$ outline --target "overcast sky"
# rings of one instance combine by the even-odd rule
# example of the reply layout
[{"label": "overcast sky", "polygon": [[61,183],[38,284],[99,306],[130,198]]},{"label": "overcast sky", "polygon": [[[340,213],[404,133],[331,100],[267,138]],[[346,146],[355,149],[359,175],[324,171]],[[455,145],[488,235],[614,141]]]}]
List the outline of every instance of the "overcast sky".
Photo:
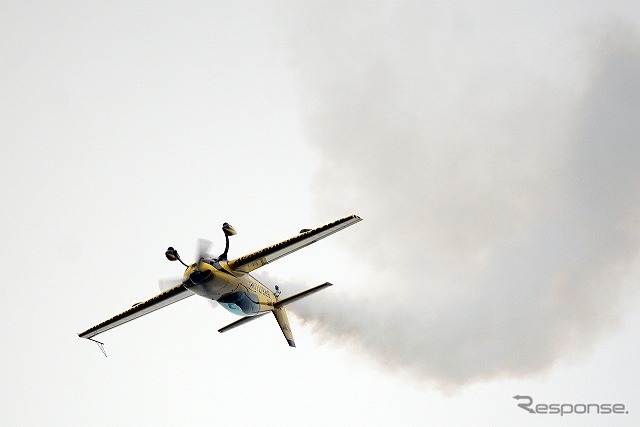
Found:
[{"label": "overcast sky", "polygon": [[[0,18],[0,140],[2,275],[1,424],[111,425],[352,424],[382,425],[559,423],[549,415],[531,415],[516,406],[515,395],[531,395],[536,403],[625,403],[629,415],[565,415],[568,424],[639,424],[638,383],[640,244],[640,10],[635,2],[484,2],[377,2],[325,3],[273,1],[218,6],[206,2],[170,3],[3,2]],[[288,348],[275,321],[265,318],[223,335],[216,331],[236,318],[195,296],[102,335],[109,357],[75,334],[158,292],[158,279],[183,274],[163,253],[169,244],[190,260],[199,236],[214,240],[214,253],[225,246],[220,226],[227,220],[239,233],[231,239],[232,258],[355,212],[365,221],[256,272],[266,285],[280,284],[284,294],[329,281],[336,285],[290,308],[297,349]]]}]

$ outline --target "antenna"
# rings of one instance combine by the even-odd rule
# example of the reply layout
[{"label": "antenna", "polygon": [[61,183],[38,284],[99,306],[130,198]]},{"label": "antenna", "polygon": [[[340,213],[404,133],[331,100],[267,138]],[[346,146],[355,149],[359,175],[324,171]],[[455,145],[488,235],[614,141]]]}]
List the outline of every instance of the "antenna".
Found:
[{"label": "antenna", "polygon": [[104,346],[104,343],[103,343],[91,338],[86,338],[96,343],[104,355],[106,358],[107,356]]}]

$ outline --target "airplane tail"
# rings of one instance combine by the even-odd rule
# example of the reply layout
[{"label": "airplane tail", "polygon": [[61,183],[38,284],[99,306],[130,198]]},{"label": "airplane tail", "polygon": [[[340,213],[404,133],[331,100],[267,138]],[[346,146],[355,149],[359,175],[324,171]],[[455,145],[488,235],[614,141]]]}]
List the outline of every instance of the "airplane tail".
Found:
[{"label": "airplane tail", "polygon": [[296,347],[291,330],[290,328],[286,311],[284,307],[278,307],[273,310],[274,317],[275,317],[281,330],[283,333],[287,342],[290,347]]},{"label": "airplane tail", "polygon": [[[278,301],[274,305],[273,314],[290,347],[296,347],[288,320],[287,314],[284,307],[288,304],[311,295],[332,285],[331,283],[327,282],[323,284],[298,293]],[[218,332],[225,332],[236,327],[263,316],[269,312],[264,312],[257,315],[244,317],[218,330]]]},{"label": "airplane tail", "polygon": [[289,324],[286,312],[284,306],[293,302],[311,295],[327,287],[332,286],[332,284],[328,282],[323,284],[298,293],[283,299],[275,303],[273,313],[290,347],[295,347],[295,343],[293,337]]}]

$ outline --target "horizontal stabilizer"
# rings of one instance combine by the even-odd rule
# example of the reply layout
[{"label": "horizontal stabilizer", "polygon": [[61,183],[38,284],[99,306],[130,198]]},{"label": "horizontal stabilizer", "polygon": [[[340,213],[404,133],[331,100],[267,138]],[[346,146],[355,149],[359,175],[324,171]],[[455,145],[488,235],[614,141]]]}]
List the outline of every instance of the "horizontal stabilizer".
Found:
[{"label": "horizontal stabilizer", "polygon": [[249,316],[243,317],[240,319],[218,330],[218,332],[222,333],[235,328],[244,324],[248,322],[256,319],[268,313],[269,312],[264,312],[253,316]]},{"label": "horizontal stabilizer", "polygon": [[304,298],[313,294],[332,285],[331,283],[327,282],[317,286],[285,298],[276,302],[273,306],[277,308],[282,307],[300,299]]}]

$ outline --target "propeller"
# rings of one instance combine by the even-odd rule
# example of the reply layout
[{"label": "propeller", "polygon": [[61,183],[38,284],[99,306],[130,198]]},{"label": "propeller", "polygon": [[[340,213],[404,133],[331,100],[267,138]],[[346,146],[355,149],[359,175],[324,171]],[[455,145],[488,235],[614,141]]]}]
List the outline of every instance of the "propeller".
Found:
[{"label": "propeller", "polygon": [[181,277],[173,276],[175,277],[162,278],[158,280],[158,284],[160,291],[164,292],[165,291],[178,285],[178,284],[182,284],[182,279]]},{"label": "propeller", "polygon": [[[196,262],[198,262],[198,268],[201,261],[206,258],[211,258],[209,251],[213,243],[209,240],[201,238],[199,238],[197,242],[196,251]],[[183,262],[178,253],[173,247],[169,247],[165,253],[165,256],[171,261],[178,261],[182,263],[185,267],[189,266]]]},{"label": "propeller", "polygon": [[192,283],[196,284],[201,283],[207,280],[211,276],[211,272],[208,270],[202,271],[201,268],[202,263],[205,258],[211,258],[211,256],[208,252],[213,244],[210,240],[199,238],[197,242],[197,264],[195,269],[191,273],[189,277]]},{"label": "propeller", "polygon": [[203,238],[199,238],[198,240],[197,247],[197,258],[200,262],[203,258],[210,257],[212,256],[209,252],[213,244],[213,242],[209,240]]},{"label": "propeller", "polygon": [[[194,284],[201,284],[209,279],[212,273],[209,269],[202,270],[202,262],[214,258],[209,252],[213,244],[210,240],[201,238],[197,239],[196,252],[196,263],[189,277],[190,281]],[[225,251],[219,256],[218,260],[226,260],[227,253],[229,246],[229,235],[235,235],[236,233],[232,226],[227,223],[223,223],[223,230],[226,240],[226,244]],[[190,267],[183,262],[178,253],[173,247],[169,247],[165,253],[165,256],[171,261],[178,261],[188,268]]]}]

